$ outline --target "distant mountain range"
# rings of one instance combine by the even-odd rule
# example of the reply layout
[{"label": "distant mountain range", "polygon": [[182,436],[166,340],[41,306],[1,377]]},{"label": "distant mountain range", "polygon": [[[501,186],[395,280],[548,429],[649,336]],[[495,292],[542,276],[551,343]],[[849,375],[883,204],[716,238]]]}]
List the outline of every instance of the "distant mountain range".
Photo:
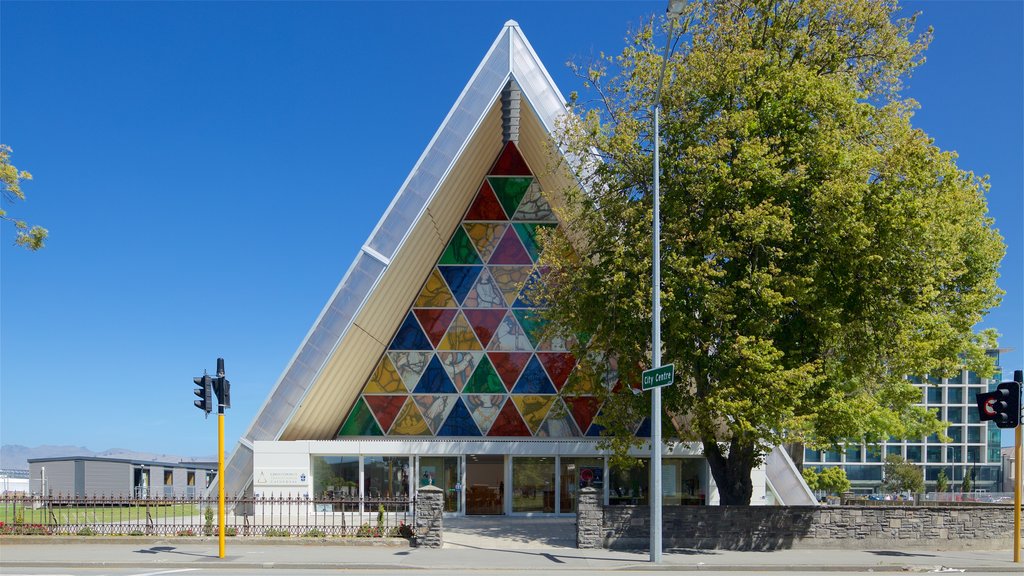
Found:
[{"label": "distant mountain range", "polygon": [[75,456],[106,457],[165,462],[196,461],[216,461],[216,456],[189,457],[183,456],[136,451],[118,448],[114,448],[98,452],[79,446],[59,446],[47,445],[32,447],[17,445],[5,444],[0,447],[0,468],[4,469],[29,470],[28,460],[38,458],[71,457]]}]

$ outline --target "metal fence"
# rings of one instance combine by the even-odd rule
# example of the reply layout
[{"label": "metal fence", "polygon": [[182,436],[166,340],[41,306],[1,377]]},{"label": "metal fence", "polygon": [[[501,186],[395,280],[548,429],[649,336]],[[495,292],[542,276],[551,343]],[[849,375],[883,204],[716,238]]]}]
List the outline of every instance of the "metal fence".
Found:
[{"label": "metal fence", "polygon": [[[218,498],[194,498],[176,497],[158,498],[38,496],[2,495],[0,499],[0,534],[51,535],[204,536],[218,536]],[[225,508],[225,536],[386,538],[411,536],[415,515],[415,500],[410,498],[347,498],[315,499],[288,497],[227,498]]]}]

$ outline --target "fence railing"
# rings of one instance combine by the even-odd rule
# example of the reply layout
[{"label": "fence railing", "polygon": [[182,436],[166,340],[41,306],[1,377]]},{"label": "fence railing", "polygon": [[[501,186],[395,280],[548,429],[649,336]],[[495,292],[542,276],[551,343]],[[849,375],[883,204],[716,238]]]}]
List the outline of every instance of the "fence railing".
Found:
[{"label": "fence railing", "polygon": [[[2,495],[0,499],[0,534],[53,535],[218,536],[218,498],[167,497],[163,498],[36,496]],[[286,537],[290,536],[379,538],[411,536],[415,518],[415,500],[410,498],[339,498],[251,497],[247,498],[227,498],[225,508],[225,536],[249,536]]]}]

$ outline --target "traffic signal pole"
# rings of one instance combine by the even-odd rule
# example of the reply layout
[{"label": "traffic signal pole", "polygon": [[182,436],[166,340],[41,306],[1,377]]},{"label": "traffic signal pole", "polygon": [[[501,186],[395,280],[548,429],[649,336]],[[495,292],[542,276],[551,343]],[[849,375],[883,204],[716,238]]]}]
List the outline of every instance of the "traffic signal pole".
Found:
[{"label": "traffic signal pole", "polygon": [[219,402],[218,407],[218,507],[219,558],[225,558],[225,502],[224,477],[224,404]]},{"label": "traffic signal pole", "polygon": [[[1024,453],[1022,449],[1022,424],[1019,417],[1015,432],[1014,488],[1014,532],[1013,536],[1014,562],[1021,563],[1021,518],[1022,496],[1022,484],[1024,480],[1022,476]],[[1014,380],[1020,385],[1024,379],[1024,371],[1016,370],[1014,374]],[[1019,395],[1021,386],[1018,386]],[[1021,406],[1018,402],[1018,411]]]}]

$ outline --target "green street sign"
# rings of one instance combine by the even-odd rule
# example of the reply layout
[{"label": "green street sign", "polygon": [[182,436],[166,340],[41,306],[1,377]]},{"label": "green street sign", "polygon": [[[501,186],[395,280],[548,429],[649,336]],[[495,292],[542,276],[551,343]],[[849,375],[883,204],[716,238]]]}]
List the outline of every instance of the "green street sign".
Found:
[{"label": "green street sign", "polygon": [[674,381],[674,364],[670,364],[642,372],[642,389],[646,391],[656,388],[671,385]]}]

